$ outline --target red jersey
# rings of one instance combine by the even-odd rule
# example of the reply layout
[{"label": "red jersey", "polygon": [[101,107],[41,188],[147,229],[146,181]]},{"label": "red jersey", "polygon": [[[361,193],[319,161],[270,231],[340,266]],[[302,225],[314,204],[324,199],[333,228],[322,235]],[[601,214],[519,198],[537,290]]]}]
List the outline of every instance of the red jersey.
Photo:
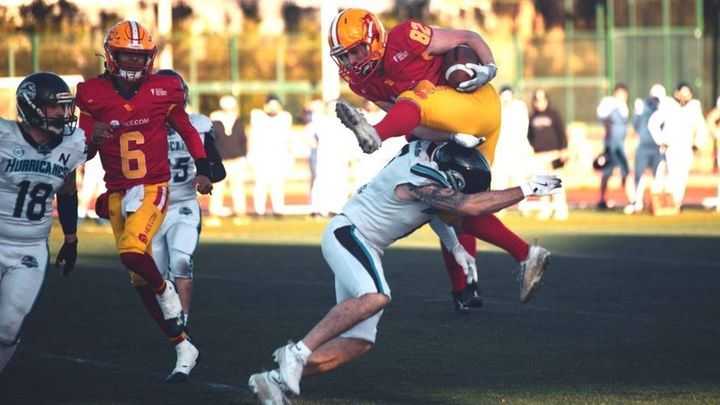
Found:
[{"label": "red jersey", "polygon": [[191,155],[195,159],[206,157],[201,138],[190,122],[184,107],[185,94],[179,79],[174,76],[150,74],[140,83],[136,93],[127,99],[120,95],[109,76],[102,76],[85,81],[77,86],[76,104],[81,111],[79,126],[86,132],[86,141],[91,148],[95,147],[91,140],[92,130],[95,121],[105,122],[110,125],[114,135],[97,147],[103,167],[106,173],[104,178],[108,190],[113,191],[125,190],[139,184],[152,184],[168,181],[170,176],[168,157],[168,140],[166,122],[170,123],[182,137]]},{"label": "red jersey", "polygon": [[351,90],[357,94],[371,101],[392,101],[402,92],[413,89],[421,80],[427,80],[436,85],[446,84],[441,69],[444,61],[442,56],[433,56],[426,53],[427,47],[433,35],[433,29],[416,20],[408,20],[396,26],[389,31],[384,56],[378,69],[365,81],[356,85],[350,85]]}]

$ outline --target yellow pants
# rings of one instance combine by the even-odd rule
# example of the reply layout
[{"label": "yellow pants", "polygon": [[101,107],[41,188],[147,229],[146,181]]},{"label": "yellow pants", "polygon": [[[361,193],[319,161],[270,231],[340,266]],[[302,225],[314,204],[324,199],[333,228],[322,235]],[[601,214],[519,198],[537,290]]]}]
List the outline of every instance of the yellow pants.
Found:
[{"label": "yellow pants", "polygon": [[[142,202],[139,208],[133,213],[128,214],[127,218],[122,217],[121,204],[125,192],[111,192],[108,196],[109,217],[119,253],[136,253],[141,254],[146,253],[152,256],[152,248],[151,243],[154,236],[158,231],[164,219],[167,210],[169,196],[167,183],[145,184]],[[134,286],[142,285],[146,282],[134,272],[130,272],[131,282]]]},{"label": "yellow pants", "polygon": [[458,133],[464,133],[486,138],[486,142],[479,147],[479,151],[487,158],[491,165],[494,160],[494,154],[500,131],[501,111],[499,97],[495,89],[489,84],[484,85],[472,93],[463,93],[446,86],[435,86],[427,81],[422,81],[412,90],[406,91],[400,94],[398,99],[408,99],[413,101],[420,107],[421,115],[421,125],[443,131]]}]

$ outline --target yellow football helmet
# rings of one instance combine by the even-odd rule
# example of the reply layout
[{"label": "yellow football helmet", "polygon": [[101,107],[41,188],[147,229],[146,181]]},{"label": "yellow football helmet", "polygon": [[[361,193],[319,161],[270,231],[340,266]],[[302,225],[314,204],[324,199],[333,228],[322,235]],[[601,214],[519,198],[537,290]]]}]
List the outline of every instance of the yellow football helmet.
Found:
[{"label": "yellow football helmet", "polygon": [[[133,82],[141,80],[152,70],[153,64],[157,49],[152,36],[148,30],[141,26],[138,22],[130,20],[122,20],[109,29],[104,40],[104,46],[106,62],[105,62],[108,73],[122,80]],[[119,63],[117,54],[122,53],[132,53],[144,55],[144,60],[138,63]]]},{"label": "yellow football helmet", "polygon": [[384,54],[387,34],[380,20],[372,13],[366,10],[350,8],[338,13],[332,21],[328,38],[331,56],[339,68],[341,77],[352,84],[357,84],[367,79],[377,68]]}]

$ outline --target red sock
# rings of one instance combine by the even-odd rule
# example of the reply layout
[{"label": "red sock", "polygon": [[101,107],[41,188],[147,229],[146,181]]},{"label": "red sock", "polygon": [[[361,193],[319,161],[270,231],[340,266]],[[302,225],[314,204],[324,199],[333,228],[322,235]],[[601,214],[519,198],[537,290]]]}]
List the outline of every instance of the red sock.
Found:
[{"label": "red sock", "polygon": [[[459,293],[463,291],[467,284],[467,277],[462,268],[455,260],[452,254],[441,243],[442,253],[443,257],[450,280],[453,293]],[[463,232],[457,235],[459,242],[471,256],[476,257],[476,241],[475,237],[467,233]]]},{"label": "red sock", "polygon": [[135,289],[141,298],[142,302],[153,319],[170,341],[174,345],[178,344],[185,339],[185,334],[179,326],[170,321],[171,322],[165,320],[156,298],[155,290],[150,285],[143,285],[139,286],[136,286]]},{"label": "red sock", "polygon": [[410,100],[400,100],[390,109],[385,117],[378,123],[374,126],[381,140],[385,140],[389,138],[401,135],[405,135],[409,139],[412,131],[420,124],[421,115],[419,106]]},{"label": "red sock", "polygon": [[142,254],[129,252],[130,253],[121,253],[120,256],[122,263],[131,271],[138,275],[156,291],[160,293],[164,290],[165,282],[158,269],[153,259],[149,254],[145,253]]},{"label": "red sock", "polygon": [[514,257],[516,261],[521,262],[527,258],[529,251],[529,245],[505,226],[498,218],[491,214],[488,215],[465,217],[462,224],[463,231],[467,232],[482,240],[502,248]]}]

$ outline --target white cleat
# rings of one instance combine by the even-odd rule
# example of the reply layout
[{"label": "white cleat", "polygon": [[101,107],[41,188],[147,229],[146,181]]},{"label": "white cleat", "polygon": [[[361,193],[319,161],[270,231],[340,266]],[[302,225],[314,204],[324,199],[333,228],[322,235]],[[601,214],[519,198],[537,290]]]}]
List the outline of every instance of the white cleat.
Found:
[{"label": "white cleat", "polygon": [[170,383],[175,383],[187,380],[189,374],[197,363],[199,355],[199,351],[189,340],[185,339],[175,347],[177,355],[177,359],[176,364],[170,375],[166,377],[165,382]]},{"label": "white cleat", "polygon": [[520,295],[520,302],[524,304],[530,301],[537,292],[541,284],[542,277],[545,269],[548,265],[550,261],[551,253],[547,250],[533,243],[530,247],[528,256],[526,260],[520,263],[520,276],[522,281]]},{"label": "white cleat", "polygon": [[306,362],[302,357],[291,350],[295,343],[291,342],[287,345],[277,349],[274,353],[274,360],[279,364],[279,374],[282,381],[289,391],[296,395],[300,395],[300,389],[299,384],[302,377],[302,373]]},{"label": "white cleat", "polygon": [[157,301],[163,313],[164,320],[179,318],[182,313],[182,308],[178,294],[173,283],[169,281],[166,281],[166,290],[161,294],[156,294]]},{"label": "white cleat", "polygon": [[379,149],[382,143],[374,127],[368,123],[363,114],[353,106],[344,100],[338,100],[335,109],[337,116],[343,124],[354,133],[360,146],[364,153],[369,154],[374,152]]},{"label": "white cleat", "polygon": [[274,380],[269,372],[270,371],[251,375],[248,382],[248,386],[261,402],[264,405],[291,405],[290,401],[285,394],[281,382]]}]

